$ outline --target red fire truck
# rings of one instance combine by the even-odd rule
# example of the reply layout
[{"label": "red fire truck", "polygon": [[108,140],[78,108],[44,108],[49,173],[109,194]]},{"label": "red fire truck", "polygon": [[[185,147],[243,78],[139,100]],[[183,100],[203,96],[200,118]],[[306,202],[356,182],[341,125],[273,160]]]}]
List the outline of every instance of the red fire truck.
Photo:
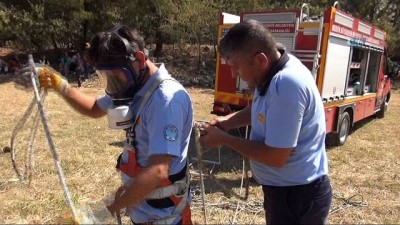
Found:
[{"label": "red fire truck", "polygon": [[[324,103],[326,119],[326,128],[335,145],[343,145],[347,138],[351,127],[358,121],[375,114],[380,118],[384,117],[390,98],[390,78],[384,73],[388,70],[386,51],[386,33],[378,28],[334,7],[328,8],[321,17],[310,17],[308,13],[308,6],[304,3],[300,10],[280,10],[256,12],[243,12],[240,16],[240,21],[254,19],[265,25],[273,34],[277,42],[283,44],[288,52],[300,59],[310,70],[314,77]],[[212,113],[219,115],[225,115],[233,111],[242,109],[252,102],[251,92],[246,83],[239,78],[233,78],[229,67],[219,55],[217,55],[214,104]],[[220,19],[218,39],[223,36],[233,24],[222,24],[224,20]]]}]

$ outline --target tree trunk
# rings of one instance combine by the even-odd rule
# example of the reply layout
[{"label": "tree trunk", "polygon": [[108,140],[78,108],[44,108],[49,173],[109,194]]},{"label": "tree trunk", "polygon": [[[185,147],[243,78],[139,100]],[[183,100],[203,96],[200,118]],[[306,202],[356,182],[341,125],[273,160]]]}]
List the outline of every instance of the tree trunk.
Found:
[{"label": "tree trunk", "polygon": [[54,34],[51,34],[51,38],[54,50],[57,50],[58,48],[57,42],[56,41],[54,37]]},{"label": "tree trunk", "polygon": [[34,38],[30,38],[30,42],[34,45],[32,46],[35,46],[38,51],[41,51],[42,50],[42,46],[40,42],[36,42],[36,41],[32,39]]},{"label": "tree trunk", "polygon": [[88,20],[84,20],[82,24],[82,35],[81,42],[79,48],[80,51],[84,51],[85,49],[86,40],[89,40],[87,39],[88,27]]},{"label": "tree trunk", "polygon": [[197,46],[198,50],[198,68],[201,68],[202,64],[202,57],[201,44],[199,39],[198,41],[198,48]]},{"label": "tree trunk", "polygon": [[[83,30],[82,31],[82,36],[81,47],[80,45],[81,50],[85,50],[86,42],[88,40],[87,36],[88,30],[89,22],[86,18],[82,23]],[[90,10],[89,2],[86,0],[84,0],[83,5],[83,9],[86,13],[87,12]]]},{"label": "tree trunk", "polygon": [[217,39],[215,38],[213,38],[213,42],[214,54],[214,58],[217,59],[217,50],[218,52],[217,48],[218,42],[217,44]]},{"label": "tree trunk", "polygon": [[161,56],[163,48],[163,36],[162,31],[158,29],[156,32],[155,39],[156,37],[156,45],[154,53],[154,57],[158,57]]}]

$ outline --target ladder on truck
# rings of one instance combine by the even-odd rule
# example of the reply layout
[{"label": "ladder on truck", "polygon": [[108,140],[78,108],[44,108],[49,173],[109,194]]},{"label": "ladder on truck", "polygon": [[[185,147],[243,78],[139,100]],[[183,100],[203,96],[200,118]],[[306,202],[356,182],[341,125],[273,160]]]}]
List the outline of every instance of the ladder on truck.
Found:
[{"label": "ladder on truck", "polygon": [[[312,63],[312,68],[309,68],[315,80],[316,80],[317,74],[319,67],[319,60],[321,57],[320,51],[323,29],[324,22],[323,21],[323,16],[316,19],[312,19],[309,13],[309,9],[308,4],[304,3],[301,8],[300,19],[302,25],[313,24],[318,23],[318,27],[308,26],[302,26],[296,29],[295,37],[298,37],[299,33],[302,33],[302,35],[308,35],[317,36],[317,41],[315,49],[309,49],[305,50],[303,49],[299,49],[294,44],[294,48],[291,52],[302,62],[306,65],[309,63]],[[304,13],[304,9],[306,9],[308,13]]]}]

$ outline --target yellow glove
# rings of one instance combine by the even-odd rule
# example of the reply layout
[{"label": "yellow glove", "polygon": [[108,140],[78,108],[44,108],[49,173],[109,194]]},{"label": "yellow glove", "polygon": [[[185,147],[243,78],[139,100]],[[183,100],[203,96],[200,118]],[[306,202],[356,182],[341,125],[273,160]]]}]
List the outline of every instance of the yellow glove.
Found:
[{"label": "yellow glove", "polygon": [[37,68],[37,72],[39,79],[40,87],[46,88],[53,89],[59,93],[63,96],[67,94],[68,81],[62,77],[62,75],[50,67],[44,66],[45,67],[41,67]]}]

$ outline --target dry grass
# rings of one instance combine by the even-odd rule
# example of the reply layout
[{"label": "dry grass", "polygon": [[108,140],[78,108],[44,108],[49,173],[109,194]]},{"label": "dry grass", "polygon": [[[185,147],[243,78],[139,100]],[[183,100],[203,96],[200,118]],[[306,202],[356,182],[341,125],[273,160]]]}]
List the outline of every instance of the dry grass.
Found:
[{"label": "dry grass", "polygon": [[[400,177],[399,173],[400,169],[400,141],[398,137],[400,130],[399,122],[400,112],[400,92],[394,90],[389,110],[384,119],[370,119],[350,136],[345,146],[330,149],[328,153],[330,161],[330,175],[335,193],[346,198],[356,195],[362,196],[368,206],[344,208],[329,216],[329,223],[400,223]],[[106,118],[95,120],[81,116],[72,109],[56,94],[50,92],[46,105],[48,120],[70,190],[75,200],[83,203],[102,199],[114,191],[119,186],[119,180],[114,168],[115,160],[119,153],[124,135],[122,131],[108,130]],[[53,160],[44,137],[42,127],[40,127],[37,139],[35,161],[35,169],[30,186],[16,181],[16,175],[12,168],[9,154],[0,154],[0,198],[1,206],[0,223],[69,223],[69,214],[56,173]],[[236,205],[236,198],[228,198],[240,192],[241,158],[230,150],[222,148],[222,165],[215,167],[213,173],[221,185],[217,184],[214,180],[206,179],[208,219],[210,223],[228,224],[234,217]],[[32,92],[15,88],[13,83],[0,83],[0,105],[3,109],[0,113],[0,147],[9,145],[12,130],[21,117],[32,97]],[[262,190],[256,185],[251,183],[249,201],[240,203],[242,207],[245,203],[248,209],[237,214],[237,222],[246,224],[265,223],[263,211],[258,211],[262,202]],[[194,103],[195,120],[208,120],[213,116],[209,114],[212,106],[213,91],[208,89],[188,88]],[[22,160],[26,148],[29,132],[32,125],[31,119],[24,130],[18,137],[18,159]],[[197,200],[195,200],[193,218],[194,223],[203,223],[202,214]],[[96,95],[102,91],[85,87],[84,92]],[[339,207],[343,202],[336,198],[333,203],[333,207]],[[210,158],[216,158],[215,152],[205,154]],[[196,191],[197,182],[195,176],[192,183]],[[217,207],[210,204],[222,203]]]}]

